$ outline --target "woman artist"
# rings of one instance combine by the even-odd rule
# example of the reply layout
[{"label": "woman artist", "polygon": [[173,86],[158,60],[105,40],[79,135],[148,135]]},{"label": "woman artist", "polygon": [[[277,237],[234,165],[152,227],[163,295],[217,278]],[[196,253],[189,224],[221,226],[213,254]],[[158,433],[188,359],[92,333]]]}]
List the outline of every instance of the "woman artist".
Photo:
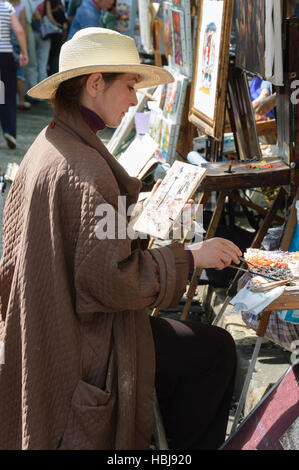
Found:
[{"label": "woman artist", "polygon": [[[118,126],[129,107],[137,104],[136,89],[173,81],[171,74],[162,68],[141,64],[134,40],[111,30],[87,27],[79,32],[61,48],[59,73],[51,76],[31,89],[30,95],[39,98],[51,98],[56,112],[54,119],[37,137],[25,156],[7,198],[3,229],[4,252],[0,266],[0,303],[1,307],[0,338],[5,347],[5,363],[0,366],[0,449],[149,449],[153,422],[153,392],[156,387],[171,449],[216,449],[224,439],[234,379],[235,349],[233,339],[223,329],[194,322],[183,322],[147,316],[148,308],[177,306],[185,290],[189,271],[192,266],[222,268],[239,261],[240,250],[230,241],[218,238],[205,241],[191,253],[179,242],[160,248],[141,250],[141,241],[117,231],[126,218],[119,209],[119,197],[129,206],[136,202],[141,185],[140,181],[129,176],[96,135],[105,126]],[[115,229],[105,237],[101,235],[102,209],[115,215]]]}]

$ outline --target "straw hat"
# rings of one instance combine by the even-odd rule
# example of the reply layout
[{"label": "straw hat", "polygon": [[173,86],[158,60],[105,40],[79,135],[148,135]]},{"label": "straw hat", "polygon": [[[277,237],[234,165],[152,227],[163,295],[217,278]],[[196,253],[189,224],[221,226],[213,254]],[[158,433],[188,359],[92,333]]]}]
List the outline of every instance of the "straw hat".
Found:
[{"label": "straw hat", "polygon": [[29,90],[27,95],[38,98],[51,98],[53,94],[61,83],[71,78],[96,72],[109,72],[130,73],[139,74],[142,78],[135,86],[136,89],[159,85],[165,83],[169,83],[174,80],[171,74],[163,68],[159,67],[141,64],[138,52],[134,40],[113,30],[95,27],[89,27],[79,31],[68,41],[64,43],[61,49],[59,60],[59,72],[50,76]]}]

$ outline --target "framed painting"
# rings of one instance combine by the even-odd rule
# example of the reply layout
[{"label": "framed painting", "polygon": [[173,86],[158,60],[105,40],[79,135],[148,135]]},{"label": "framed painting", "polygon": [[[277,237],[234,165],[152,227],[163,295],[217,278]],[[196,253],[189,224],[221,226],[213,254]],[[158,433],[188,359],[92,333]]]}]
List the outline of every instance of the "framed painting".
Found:
[{"label": "framed painting", "polygon": [[181,73],[191,78],[192,74],[193,61],[192,46],[191,17],[190,0],[174,0],[171,9],[172,46],[172,56],[169,64]]},{"label": "framed painting", "polygon": [[165,56],[169,62],[169,55],[171,56],[173,55],[172,42],[172,29],[171,12],[172,4],[168,2],[163,2],[163,40]]},{"label": "framed painting", "polygon": [[121,33],[134,38],[135,31],[135,27],[137,11],[137,0],[117,0],[116,5],[117,30]]},{"label": "framed painting", "polygon": [[148,133],[159,145],[155,153],[156,158],[160,161],[172,164],[175,158],[176,147],[183,109],[185,101],[188,82],[188,78],[184,75],[173,69],[169,66],[164,67],[171,72],[174,78],[174,82],[157,87],[154,97],[156,101],[150,104],[151,109],[148,127]]},{"label": "framed painting", "polygon": [[225,116],[226,97],[228,72],[230,39],[233,11],[233,6],[234,0],[204,0],[198,3],[198,16],[194,71],[191,90],[189,114],[189,120],[204,133],[218,140],[222,140],[223,128]]},{"label": "framed painting", "polygon": [[265,0],[238,0],[234,6],[233,25],[235,33],[236,43],[236,58],[235,65],[249,72],[265,77]]}]

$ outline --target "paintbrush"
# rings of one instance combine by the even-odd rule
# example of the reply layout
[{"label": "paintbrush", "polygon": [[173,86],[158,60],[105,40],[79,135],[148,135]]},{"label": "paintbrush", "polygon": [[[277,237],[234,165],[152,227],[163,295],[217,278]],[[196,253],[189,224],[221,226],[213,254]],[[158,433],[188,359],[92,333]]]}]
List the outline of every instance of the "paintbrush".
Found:
[{"label": "paintbrush", "polygon": [[256,286],[254,286],[250,289],[254,292],[265,292],[269,290],[273,289],[279,286],[285,285],[292,282],[289,280],[282,280],[280,281],[276,281],[263,284]]},{"label": "paintbrush", "polygon": [[255,276],[260,276],[273,281],[280,281],[280,279],[269,276],[262,273],[257,272],[252,270],[242,268],[237,266],[231,265],[228,266],[228,267],[243,271],[244,272],[248,273]]}]

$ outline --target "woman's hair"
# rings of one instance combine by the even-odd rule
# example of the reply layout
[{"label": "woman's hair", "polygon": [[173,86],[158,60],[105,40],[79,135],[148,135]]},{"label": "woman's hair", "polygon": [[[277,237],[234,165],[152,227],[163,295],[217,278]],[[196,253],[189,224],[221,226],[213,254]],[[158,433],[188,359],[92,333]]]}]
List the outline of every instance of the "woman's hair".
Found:
[{"label": "woman's hair", "polygon": [[[89,74],[81,76],[72,78],[61,83],[58,87],[51,100],[51,104],[56,112],[62,111],[73,112],[80,110],[80,100],[83,88],[87,80],[90,75]],[[106,85],[111,85],[120,73],[115,73],[103,72],[102,76]]]}]

